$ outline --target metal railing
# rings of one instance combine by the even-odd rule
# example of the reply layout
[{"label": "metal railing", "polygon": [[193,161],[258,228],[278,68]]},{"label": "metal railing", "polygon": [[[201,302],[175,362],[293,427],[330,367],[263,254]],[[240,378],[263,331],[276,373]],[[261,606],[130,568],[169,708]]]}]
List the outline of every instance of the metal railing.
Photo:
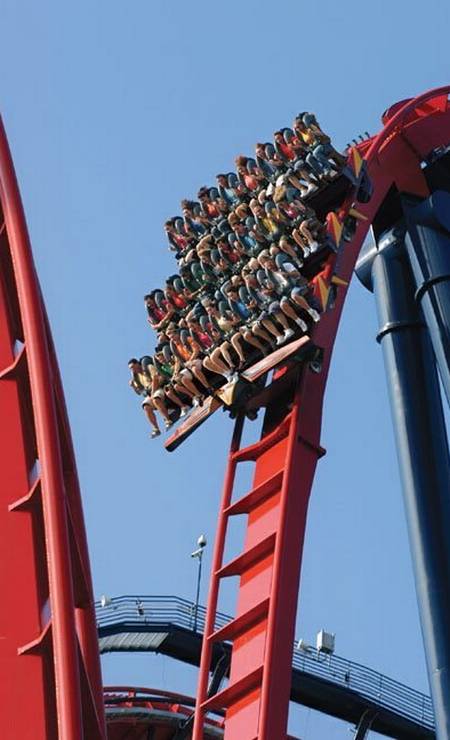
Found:
[{"label": "metal railing", "polygon": [[[170,624],[190,630],[194,628],[196,613],[196,606],[194,602],[176,596],[150,596],[129,595],[112,598],[103,607],[100,601],[95,602],[97,624],[100,629],[120,622],[135,623]],[[203,633],[205,624],[206,608],[199,604],[197,612],[197,633]],[[221,613],[217,613],[216,622],[216,629],[230,622],[231,617]]]},{"label": "metal railing", "polygon": [[[311,648],[300,650],[295,642],[293,656],[293,669],[326,680],[347,690],[355,692],[369,702],[432,730],[434,729],[434,715],[430,697],[424,694],[369,668],[336,655],[326,655]],[[142,625],[144,632],[149,629],[144,625],[170,625],[192,631],[196,616],[198,634],[203,633],[207,609],[199,605],[197,613],[195,603],[185,599],[173,596],[151,596],[127,595],[95,602],[98,629],[111,627],[125,623],[135,628]],[[216,630],[228,623],[233,618],[218,611],[215,626]]]}]

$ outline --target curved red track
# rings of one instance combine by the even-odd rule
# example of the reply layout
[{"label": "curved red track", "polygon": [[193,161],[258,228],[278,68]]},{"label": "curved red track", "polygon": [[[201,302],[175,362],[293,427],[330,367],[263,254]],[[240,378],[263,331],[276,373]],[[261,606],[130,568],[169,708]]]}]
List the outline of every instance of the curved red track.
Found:
[{"label": "curved red track", "polygon": [[[302,372],[291,408],[275,421],[276,409],[268,410],[262,440],[248,449],[239,449],[241,432],[238,420],[230,451],[215,545],[199,680],[193,740],[202,740],[204,715],[209,708],[226,708],[225,740],[273,740],[286,737],[290,684],[290,672],[300,570],[308,503],[318,458],[324,453],[320,445],[322,409],[331,356],[349,283],[366,234],[390,188],[424,197],[429,193],[420,163],[436,147],[450,145],[450,109],[448,101],[449,87],[443,87],[392,107],[383,118],[384,127],[378,136],[358,147],[375,190],[369,204],[354,203],[352,193],[337,214],[342,224],[352,205],[362,215],[352,241],[342,246],[337,262],[324,271],[322,288],[327,292],[333,272],[341,281],[333,309],[324,313],[312,337],[315,344],[324,349],[322,373],[316,374],[307,368]],[[228,688],[209,698],[207,690],[213,642],[226,638],[234,640]],[[223,630],[213,631],[221,579],[239,576],[236,618]],[[248,514],[247,535],[242,553],[230,563],[223,562],[229,518],[241,514]],[[253,489],[236,502],[232,497],[236,469],[241,461],[255,462]]]},{"label": "curved red track", "polygon": [[92,588],[86,539],[74,456],[58,367],[31,252],[24,215],[5,132],[0,123],[0,196],[2,212],[0,243],[0,405],[2,421],[0,447],[0,526],[2,544],[0,590],[5,607],[1,611],[0,669],[2,702],[5,711],[1,726],[3,738],[61,740],[104,739],[106,735]]}]

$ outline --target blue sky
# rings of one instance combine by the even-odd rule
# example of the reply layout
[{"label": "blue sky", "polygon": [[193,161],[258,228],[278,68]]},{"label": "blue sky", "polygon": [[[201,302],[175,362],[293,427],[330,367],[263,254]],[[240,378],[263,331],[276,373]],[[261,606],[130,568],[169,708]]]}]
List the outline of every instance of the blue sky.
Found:
[{"label": "blue sky", "polygon": [[[201,531],[212,541],[231,422],[220,413],[177,453],[169,455],[158,441],[151,441],[137,401],[127,387],[127,358],[151,350],[153,338],[146,324],[142,296],[174,268],[162,231],[163,219],[178,212],[180,198],[196,194],[199,186],[213,181],[215,173],[230,168],[237,153],[251,153],[255,141],[267,139],[273,130],[289,123],[299,110],[312,109],[340,147],[360,132],[378,130],[380,113],[392,102],[449,82],[450,61],[448,38],[450,7],[447,0],[429,0],[425,7],[418,0],[308,3],[286,0],[280,7],[264,0],[228,3],[95,0],[62,3],[58,0],[3,0],[0,103],[15,161],[39,272],[58,351],[78,459],[96,595],[130,593],[195,595],[195,563],[188,557]],[[425,691],[427,684],[393,438],[380,347],[375,343],[376,319],[372,297],[355,281],[349,292],[327,391],[322,440],[329,453],[320,463],[309,513],[296,635],[312,640],[322,626],[336,633],[336,651]],[[109,656],[103,662],[104,681],[195,691],[195,672],[162,656]],[[349,738],[345,724],[298,709],[290,722],[293,731],[304,740]],[[220,607],[231,609],[227,596]]]}]

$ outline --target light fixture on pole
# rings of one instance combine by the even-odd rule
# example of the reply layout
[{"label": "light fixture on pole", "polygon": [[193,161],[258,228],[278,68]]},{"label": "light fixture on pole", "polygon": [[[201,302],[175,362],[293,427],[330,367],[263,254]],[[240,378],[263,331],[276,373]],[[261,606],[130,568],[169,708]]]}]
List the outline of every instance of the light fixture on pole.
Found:
[{"label": "light fixture on pole", "polygon": [[194,619],[193,630],[197,631],[198,614],[198,610],[200,594],[201,577],[202,569],[202,560],[204,548],[206,547],[207,542],[206,538],[203,534],[198,537],[197,544],[198,548],[191,553],[191,557],[198,559],[198,571],[197,578],[196,597],[194,615]]}]

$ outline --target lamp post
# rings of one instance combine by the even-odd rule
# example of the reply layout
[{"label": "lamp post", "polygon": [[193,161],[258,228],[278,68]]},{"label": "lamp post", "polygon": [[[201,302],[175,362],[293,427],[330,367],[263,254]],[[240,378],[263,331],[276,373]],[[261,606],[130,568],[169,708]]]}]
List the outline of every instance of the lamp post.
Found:
[{"label": "lamp post", "polygon": [[201,577],[202,569],[202,560],[204,549],[207,543],[206,537],[203,534],[198,537],[197,543],[198,548],[191,553],[191,557],[198,559],[198,569],[197,578],[196,595],[194,615],[194,620],[193,629],[196,633],[197,629],[198,615],[198,610],[200,594]]}]

